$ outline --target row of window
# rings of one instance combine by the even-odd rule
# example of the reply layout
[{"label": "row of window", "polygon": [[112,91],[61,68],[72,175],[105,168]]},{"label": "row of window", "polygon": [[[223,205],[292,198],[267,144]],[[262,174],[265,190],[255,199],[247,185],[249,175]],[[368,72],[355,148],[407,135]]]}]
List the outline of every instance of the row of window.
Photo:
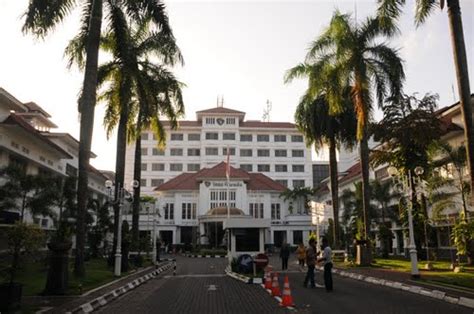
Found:
[{"label": "row of window", "polygon": [[[228,140],[235,141],[237,138],[237,134],[232,132],[223,132],[221,140]],[[205,140],[219,140],[219,132],[205,132]],[[256,142],[270,142],[270,134],[256,134]],[[184,141],[184,133],[171,133],[170,137],[170,141]],[[254,134],[240,134],[240,142],[253,142],[254,138]],[[283,134],[272,135],[274,142],[287,142],[288,140],[287,135]],[[187,135],[188,141],[201,141],[201,133],[189,133]],[[291,142],[294,142],[298,143],[303,142],[303,135],[290,135],[289,137]],[[141,138],[143,140],[149,140],[150,138],[149,133],[142,133]],[[153,140],[156,140],[156,136],[153,134],[152,136]]]},{"label": "row of window", "polygon": [[[145,163],[141,163],[141,171],[150,171],[162,172],[166,171],[166,165],[163,163],[153,163],[149,164]],[[184,171],[184,165],[181,163],[169,163],[169,171],[177,171],[179,172]],[[289,172],[289,166],[286,164],[274,164],[274,172]],[[200,171],[200,164],[195,163],[186,164],[186,171],[191,172]],[[291,172],[300,173],[305,172],[305,166],[301,164],[291,165]],[[257,164],[257,172],[270,172],[270,164]],[[248,172],[253,172],[254,168],[252,164],[241,164],[240,168]]]},{"label": "row of window", "polygon": [[[164,179],[150,179],[152,180],[145,179],[141,179],[140,182],[141,187],[157,187],[164,183]],[[301,179],[294,179],[296,180],[292,180],[292,185],[294,188],[297,187],[304,187],[305,185],[305,180]],[[225,203],[221,200],[217,200],[216,202],[216,206],[213,207],[217,207],[222,206],[227,206],[226,200],[225,199]],[[274,180],[277,182],[281,184],[286,187],[288,187],[288,180]],[[231,201],[234,201],[230,206],[234,206],[235,207],[235,193],[234,196],[231,195]],[[147,184],[150,183],[150,185]]]},{"label": "row of window", "polygon": [[[206,147],[204,152],[206,156],[219,156],[219,147]],[[273,153],[273,157],[289,157],[288,150],[284,149],[275,149]],[[184,156],[184,148],[170,148],[169,152],[170,156]],[[240,157],[254,157],[254,149],[239,149]],[[257,149],[255,156],[260,157],[270,157],[270,149]],[[187,148],[187,156],[201,156],[201,149],[197,148]],[[291,157],[295,158],[299,158],[304,157],[304,150],[296,149],[291,150]],[[236,148],[228,148],[226,147],[221,149],[222,151],[222,155],[226,156],[229,150],[229,155],[236,156]],[[165,151],[157,148],[152,148],[152,156],[165,156]],[[142,156],[148,156],[149,148],[142,148],[141,150]]]},{"label": "row of window", "polygon": [[[197,217],[197,203],[182,203],[181,216],[182,220],[195,220]],[[255,218],[264,218],[264,203],[249,203],[249,215]],[[271,220],[281,220],[281,207],[280,203],[271,203]],[[167,203],[164,207],[164,220],[174,220],[174,203]],[[213,203],[211,200],[211,208],[215,208],[216,206],[212,207]],[[227,206],[225,204],[219,206]],[[232,197],[232,191],[230,195]],[[223,197],[225,198],[225,194]],[[212,191],[211,196],[212,198]]]}]

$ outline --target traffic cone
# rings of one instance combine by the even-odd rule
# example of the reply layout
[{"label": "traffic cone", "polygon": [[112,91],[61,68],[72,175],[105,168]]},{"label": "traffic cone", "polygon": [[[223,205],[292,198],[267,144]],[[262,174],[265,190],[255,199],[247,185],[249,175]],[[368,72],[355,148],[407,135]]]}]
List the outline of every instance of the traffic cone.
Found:
[{"label": "traffic cone", "polygon": [[273,277],[272,289],[272,296],[281,296],[280,287],[279,289],[278,273],[275,273]]},{"label": "traffic cone", "polygon": [[286,307],[290,306],[294,306],[293,300],[291,294],[291,289],[290,291],[288,276],[285,276],[284,282],[284,286],[282,299],[280,305],[281,306]]},{"label": "traffic cone", "polygon": [[271,272],[269,271],[268,270],[265,274],[265,289],[272,289],[272,285]]}]

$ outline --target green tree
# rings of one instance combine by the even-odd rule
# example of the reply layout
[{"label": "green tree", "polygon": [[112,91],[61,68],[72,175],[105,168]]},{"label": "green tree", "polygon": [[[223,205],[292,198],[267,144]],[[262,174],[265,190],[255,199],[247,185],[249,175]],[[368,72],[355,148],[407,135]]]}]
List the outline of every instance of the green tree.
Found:
[{"label": "green tree", "polygon": [[67,16],[75,7],[80,6],[82,10],[80,32],[70,43],[66,50],[66,54],[72,51],[77,51],[81,67],[85,69],[82,91],[79,98],[78,105],[80,117],[79,171],[77,195],[78,208],[76,238],[75,275],[83,277],[85,274],[84,261],[85,231],[85,217],[87,208],[88,190],[88,173],[92,139],[97,86],[99,48],[102,22],[103,6],[107,9],[107,17],[112,18],[112,6],[118,5],[127,9],[128,16],[136,20],[151,19],[156,27],[164,33],[172,35],[164,5],[160,0],[128,0],[124,1],[102,0],[90,0],[74,1],[68,0],[54,1],[30,0],[29,5],[24,15],[25,21],[22,30],[26,33],[30,32],[37,37],[43,38],[59,24],[65,20]]},{"label": "green tree", "polygon": [[[374,95],[381,108],[387,95],[399,95],[405,77],[401,60],[397,51],[380,41],[393,35],[395,31],[393,27],[384,27],[377,19],[369,17],[361,23],[356,23],[350,16],[336,11],[333,16],[327,29],[311,44],[306,59],[306,64],[312,67],[312,74],[311,90],[313,95],[317,95],[326,88],[328,79],[335,81],[334,86],[351,86],[351,94],[357,119],[357,138],[359,142],[362,175],[364,236],[367,237],[369,233],[369,224],[367,213],[369,209],[370,199],[369,172],[368,124],[371,118]],[[328,95],[327,99],[333,113],[340,109],[342,99],[344,95],[344,88],[332,89],[334,93]]]},{"label": "green tree", "polygon": [[340,237],[339,216],[339,207],[337,157],[337,148],[342,145],[351,149],[355,142],[356,119],[352,104],[349,97],[344,98],[343,110],[338,115],[330,115],[329,110],[329,106],[326,100],[326,96],[322,95],[312,101],[307,93],[302,98],[295,112],[295,120],[297,127],[305,136],[307,145],[310,146],[314,144],[315,149],[320,151],[326,144],[329,148],[330,183],[331,185],[332,205],[334,220],[331,239],[334,248],[339,248]]},{"label": "green tree", "polygon": [[304,213],[308,215],[309,206],[308,201],[309,203],[309,197],[313,195],[314,193],[313,189],[308,187],[296,187],[293,189],[287,189],[280,193],[280,197],[285,201],[289,200],[291,204],[296,203],[297,212],[300,214]]},{"label": "green tree", "polygon": [[[464,128],[464,134],[467,145],[467,163],[470,175],[470,185],[472,190],[474,187],[474,138],[472,120],[472,104],[468,68],[460,5],[460,0],[416,0],[415,11],[415,20],[416,26],[422,25],[437,7],[443,9],[446,2],[451,33],[451,40],[454,58],[458,89],[460,97],[460,105],[463,118]],[[378,10],[378,15],[379,19],[383,25],[394,27],[396,20],[401,16],[402,8],[406,2],[405,0],[378,0],[379,5]],[[474,192],[471,196],[471,203],[474,203]]]}]

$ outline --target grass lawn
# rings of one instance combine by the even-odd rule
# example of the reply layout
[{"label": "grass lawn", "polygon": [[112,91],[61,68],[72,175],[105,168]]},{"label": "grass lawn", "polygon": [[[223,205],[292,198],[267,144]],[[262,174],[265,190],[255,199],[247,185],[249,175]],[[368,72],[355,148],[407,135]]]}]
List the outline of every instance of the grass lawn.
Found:
[{"label": "grass lawn", "polygon": [[[113,273],[113,269],[108,267],[106,259],[93,259],[85,262],[86,276],[83,280],[75,277],[72,272],[72,263],[70,269],[68,294],[74,295],[81,293],[79,286],[82,285],[82,293],[107,283],[116,279]],[[24,264],[22,269],[19,270],[15,281],[19,282],[23,284],[23,295],[37,295],[41,293],[45,287],[47,274],[47,266],[42,262],[31,262]],[[148,264],[143,265],[148,267]],[[123,273],[125,276],[127,273]]]},{"label": "grass lawn", "polygon": [[[434,269],[431,271],[424,271],[425,261],[419,261],[418,264],[421,274],[421,280],[431,283],[451,286],[455,286],[474,289],[474,267],[470,266],[470,267],[465,266],[465,271],[461,273],[455,273],[449,269],[451,262],[447,261],[436,261],[432,262]],[[408,273],[411,271],[411,263],[409,259],[393,258],[376,258],[374,263],[369,267],[374,268],[378,268],[403,272]],[[347,263],[336,263],[336,267],[348,269],[360,266],[354,266]],[[361,268],[368,268],[366,267],[359,267]]]}]

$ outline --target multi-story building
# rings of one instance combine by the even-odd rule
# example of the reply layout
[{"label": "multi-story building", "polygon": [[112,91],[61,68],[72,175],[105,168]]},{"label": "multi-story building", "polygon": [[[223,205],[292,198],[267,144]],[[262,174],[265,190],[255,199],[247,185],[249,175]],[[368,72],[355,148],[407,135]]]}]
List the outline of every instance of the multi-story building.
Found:
[{"label": "multi-story building", "polygon": [[[268,122],[245,120],[245,113],[222,107],[217,107],[197,112],[195,121],[180,121],[178,130],[170,130],[169,123],[164,121],[166,133],[166,146],[160,150],[156,139],[151,132],[142,132],[141,194],[159,197],[156,204],[160,215],[158,222],[161,235],[167,243],[184,244],[190,241],[192,232],[187,227],[199,228],[201,236],[206,233],[204,223],[216,203],[213,197],[227,197],[225,190],[220,194],[205,185],[224,184],[204,174],[214,173],[219,165],[229,157],[232,173],[240,173],[245,179],[241,178],[238,186],[230,197],[236,197],[234,204],[239,214],[271,219],[272,223],[265,239],[266,244],[279,244],[285,239],[291,244],[306,240],[312,227],[310,216],[302,209],[296,209],[292,212],[288,211],[288,204],[278,196],[285,188],[312,187],[313,183],[311,149],[307,148],[303,136],[291,122]],[[126,159],[125,182],[130,182],[133,178],[135,144],[127,146]],[[259,189],[253,190],[250,186],[259,187],[259,179],[271,182],[272,190]],[[141,221],[140,229],[146,229],[151,225]],[[181,183],[183,179],[189,185],[184,188]],[[221,217],[210,220],[223,222]],[[277,208],[279,213],[277,220],[275,215]],[[238,178],[231,177],[231,183]],[[188,206],[191,216],[186,213]],[[252,206],[259,206],[258,210]]]}]

